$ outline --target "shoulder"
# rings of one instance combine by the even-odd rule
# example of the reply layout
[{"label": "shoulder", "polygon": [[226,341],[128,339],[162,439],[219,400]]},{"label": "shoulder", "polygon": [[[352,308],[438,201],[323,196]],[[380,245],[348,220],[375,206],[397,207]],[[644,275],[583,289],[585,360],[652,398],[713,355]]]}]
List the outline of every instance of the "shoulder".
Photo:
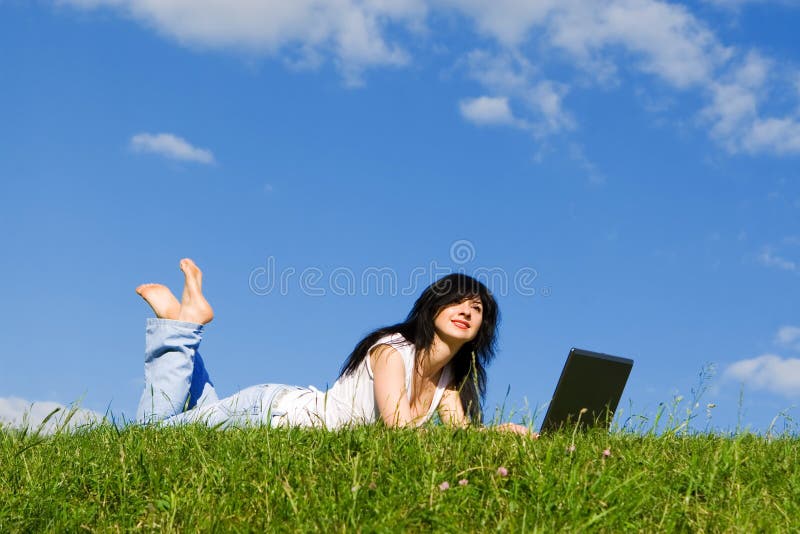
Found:
[{"label": "shoulder", "polygon": [[413,348],[413,343],[407,340],[400,332],[388,334],[378,339],[372,346],[373,347],[380,345],[388,345],[399,348],[399,347],[412,346]]},{"label": "shoulder", "polygon": [[368,355],[373,366],[377,361],[384,360],[391,357],[401,356],[400,352],[394,345],[387,343],[381,343],[373,346],[370,350]]},{"label": "shoulder", "polygon": [[414,355],[413,354],[413,345],[405,337],[398,333],[394,333],[383,337],[378,340],[372,345],[368,351],[366,359],[368,372],[374,379],[374,370],[382,370],[391,369],[397,371],[404,371],[403,374],[407,374],[413,366]]},{"label": "shoulder", "polygon": [[385,336],[379,339],[368,349],[367,356],[380,355],[385,356],[395,354],[399,354],[405,362],[410,356],[413,360],[414,349],[414,345],[407,340],[401,333],[394,333]]}]

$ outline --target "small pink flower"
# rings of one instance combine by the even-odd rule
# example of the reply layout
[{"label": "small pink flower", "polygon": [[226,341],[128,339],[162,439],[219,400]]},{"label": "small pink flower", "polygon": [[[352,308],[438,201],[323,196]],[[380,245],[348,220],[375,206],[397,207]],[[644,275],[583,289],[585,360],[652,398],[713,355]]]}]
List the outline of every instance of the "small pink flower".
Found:
[{"label": "small pink flower", "polygon": [[466,479],[462,479],[458,481],[458,483],[460,486],[464,486],[468,485],[468,480]]},{"label": "small pink flower", "polygon": [[567,448],[567,452],[571,453],[576,451],[576,446],[573,444],[572,444],[568,447]]},{"label": "small pink flower", "polygon": [[602,451],[602,453],[603,457],[606,458],[611,456],[611,452],[608,448]]},{"label": "small pink flower", "polygon": [[444,491],[448,490],[450,486],[448,482],[446,481],[444,481],[438,486],[440,490],[440,491]]},{"label": "small pink flower", "polygon": [[501,466],[497,468],[497,474],[502,477],[504,477],[508,476],[508,471],[505,467]]}]

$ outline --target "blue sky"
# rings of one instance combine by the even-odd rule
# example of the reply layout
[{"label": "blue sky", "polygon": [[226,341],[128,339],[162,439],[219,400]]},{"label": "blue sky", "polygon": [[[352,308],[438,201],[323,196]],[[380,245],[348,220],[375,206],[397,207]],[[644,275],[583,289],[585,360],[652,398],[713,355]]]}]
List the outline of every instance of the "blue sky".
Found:
[{"label": "blue sky", "polygon": [[[740,425],[763,431],[773,422],[794,425],[800,388],[800,176],[800,53],[792,34],[800,23],[799,2],[610,0],[601,2],[402,0],[322,2],[63,0],[54,2],[0,2],[0,171],[2,372],[0,376],[0,418],[13,422],[32,402],[69,404],[79,399],[83,409],[132,416],[142,385],[143,326],[149,309],[132,291],[141,282],[162,282],[180,291],[179,258],[192,256],[205,272],[205,290],[217,314],[203,341],[203,355],[222,394],[259,382],[330,385],[346,355],[365,332],[403,318],[426,283],[445,272],[489,273],[503,313],[499,356],[489,371],[488,413],[503,403],[518,415],[548,402],[570,346],[630,357],[637,361],[621,403],[623,420],[631,415],[652,420],[661,402],[685,414],[702,370],[714,365],[693,424],[729,430]],[[284,287],[265,288],[266,273],[288,279]]]}]

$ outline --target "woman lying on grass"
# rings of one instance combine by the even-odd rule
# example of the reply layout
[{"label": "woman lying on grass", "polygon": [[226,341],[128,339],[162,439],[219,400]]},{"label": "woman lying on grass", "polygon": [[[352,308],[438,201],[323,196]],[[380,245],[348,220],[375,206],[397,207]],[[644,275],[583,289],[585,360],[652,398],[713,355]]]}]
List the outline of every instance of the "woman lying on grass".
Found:
[{"label": "woman lying on grass", "polygon": [[[192,260],[184,259],[179,263],[186,279],[181,302],[162,284],[144,284],[135,289],[154,310],[157,318],[148,320],[146,332],[145,385],[137,413],[137,420],[144,423],[163,421],[172,424],[200,422],[213,426],[269,425],[274,426],[319,426],[331,429],[353,424],[370,424],[380,419],[389,427],[419,426],[429,420],[436,410],[444,423],[459,427],[481,423],[481,400],[485,391],[485,366],[494,356],[498,310],[495,300],[483,284],[465,274],[451,274],[440,279],[422,293],[404,322],[376,330],[359,342],[348,358],[337,381],[327,392],[302,387],[273,384],[252,386],[224,399],[219,399],[198,350],[204,326],[213,319],[213,311],[201,291],[202,273]],[[507,423],[496,429],[536,436],[523,426]]]}]

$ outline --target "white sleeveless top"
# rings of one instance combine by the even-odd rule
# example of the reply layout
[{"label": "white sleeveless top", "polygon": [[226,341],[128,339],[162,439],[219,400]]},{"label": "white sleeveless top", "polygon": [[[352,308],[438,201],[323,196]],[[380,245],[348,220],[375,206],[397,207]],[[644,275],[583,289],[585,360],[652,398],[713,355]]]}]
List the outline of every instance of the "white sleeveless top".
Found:
[{"label": "white sleeveless top", "polygon": [[[405,382],[409,403],[411,399],[413,380],[413,373],[416,351],[414,345],[397,333],[382,337],[368,349],[367,355],[353,372],[339,378],[325,393],[311,386],[307,388],[299,388],[291,390],[278,399],[274,408],[276,412],[285,412],[279,423],[292,426],[317,426],[332,429],[354,424],[371,424],[381,419],[375,400],[373,371],[370,364],[369,351],[381,344],[388,344],[397,350],[402,357],[405,369]],[[425,416],[418,421],[417,425],[421,425],[430,419],[439,405],[443,394],[451,379],[451,371],[449,363],[442,371],[431,405]]]}]

